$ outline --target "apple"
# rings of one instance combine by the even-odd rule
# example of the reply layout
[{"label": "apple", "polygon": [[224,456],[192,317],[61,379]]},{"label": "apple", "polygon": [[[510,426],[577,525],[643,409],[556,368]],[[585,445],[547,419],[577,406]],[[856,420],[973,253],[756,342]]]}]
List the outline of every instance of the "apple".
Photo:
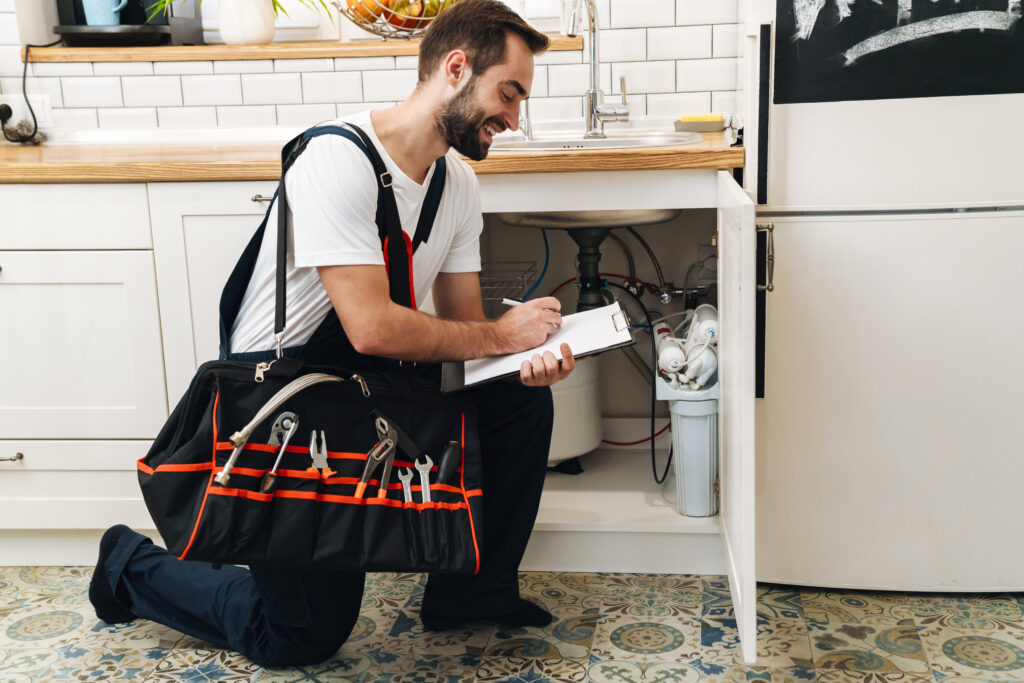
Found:
[{"label": "apple", "polygon": [[371,22],[377,18],[387,6],[391,0],[347,0],[348,9],[360,19]]}]

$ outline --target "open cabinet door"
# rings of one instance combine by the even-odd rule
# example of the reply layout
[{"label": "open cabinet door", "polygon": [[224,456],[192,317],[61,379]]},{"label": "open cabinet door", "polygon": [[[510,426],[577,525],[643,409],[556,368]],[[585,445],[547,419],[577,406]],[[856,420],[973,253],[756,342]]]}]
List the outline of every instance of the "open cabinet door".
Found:
[{"label": "open cabinet door", "polygon": [[734,610],[744,662],[751,664],[756,660],[756,602],[754,505],[755,499],[754,480],[755,314],[756,271],[755,266],[755,215],[753,203],[728,172],[719,171],[717,183],[719,262],[718,268],[720,335],[719,343],[720,365],[719,443],[720,447],[720,509],[725,557]]}]

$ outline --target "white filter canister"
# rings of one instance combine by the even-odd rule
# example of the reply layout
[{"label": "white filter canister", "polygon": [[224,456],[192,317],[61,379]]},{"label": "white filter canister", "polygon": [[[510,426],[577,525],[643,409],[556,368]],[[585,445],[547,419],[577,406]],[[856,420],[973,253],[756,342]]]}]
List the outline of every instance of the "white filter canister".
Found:
[{"label": "white filter canister", "polygon": [[[692,392],[698,400],[679,399],[670,401],[671,423],[673,451],[673,470],[675,475],[678,510],[681,515],[696,517],[708,517],[718,514],[718,382],[711,387]],[[676,395],[685,394],[687,390],[675,390]]]}]

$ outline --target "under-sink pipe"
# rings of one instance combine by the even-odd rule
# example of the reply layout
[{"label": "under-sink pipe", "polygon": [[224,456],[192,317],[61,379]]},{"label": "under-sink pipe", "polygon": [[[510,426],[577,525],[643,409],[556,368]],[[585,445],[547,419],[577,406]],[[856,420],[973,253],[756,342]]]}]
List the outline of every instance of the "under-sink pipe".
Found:
[{"label": "under-sink pipe", "polygon": [[660,264],[653,250],[650,246],[633,227],[624,227],[641,245],[645,249],[649,256],[655,269],[660,291],[665,291],[666,285]]},{"label": "under-sink pipe", "polygon": [[635,263],[631,252],[625,242],[613,232],[609,234],[609,238],[617,244],[627,261],[628,273],[629,277],[635,279],[636,277]]}]

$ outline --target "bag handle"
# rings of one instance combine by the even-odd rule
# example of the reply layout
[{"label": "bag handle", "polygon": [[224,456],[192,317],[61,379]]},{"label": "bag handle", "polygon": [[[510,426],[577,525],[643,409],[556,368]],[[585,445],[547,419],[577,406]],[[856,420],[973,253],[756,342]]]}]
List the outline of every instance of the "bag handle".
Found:
[{"label": "bag handle", "polygon": [[[230,436],[229,440],[236,448],[240,448],[246,444],[252,433],[259,425],[286,401],[307,388],[320,384],[346,381],[343,378],[324,373],[311,373],[291,381],[271,397],[257,412],[250,422],[241,429]],[[359,376],[353,376],[354,380]]]}]

